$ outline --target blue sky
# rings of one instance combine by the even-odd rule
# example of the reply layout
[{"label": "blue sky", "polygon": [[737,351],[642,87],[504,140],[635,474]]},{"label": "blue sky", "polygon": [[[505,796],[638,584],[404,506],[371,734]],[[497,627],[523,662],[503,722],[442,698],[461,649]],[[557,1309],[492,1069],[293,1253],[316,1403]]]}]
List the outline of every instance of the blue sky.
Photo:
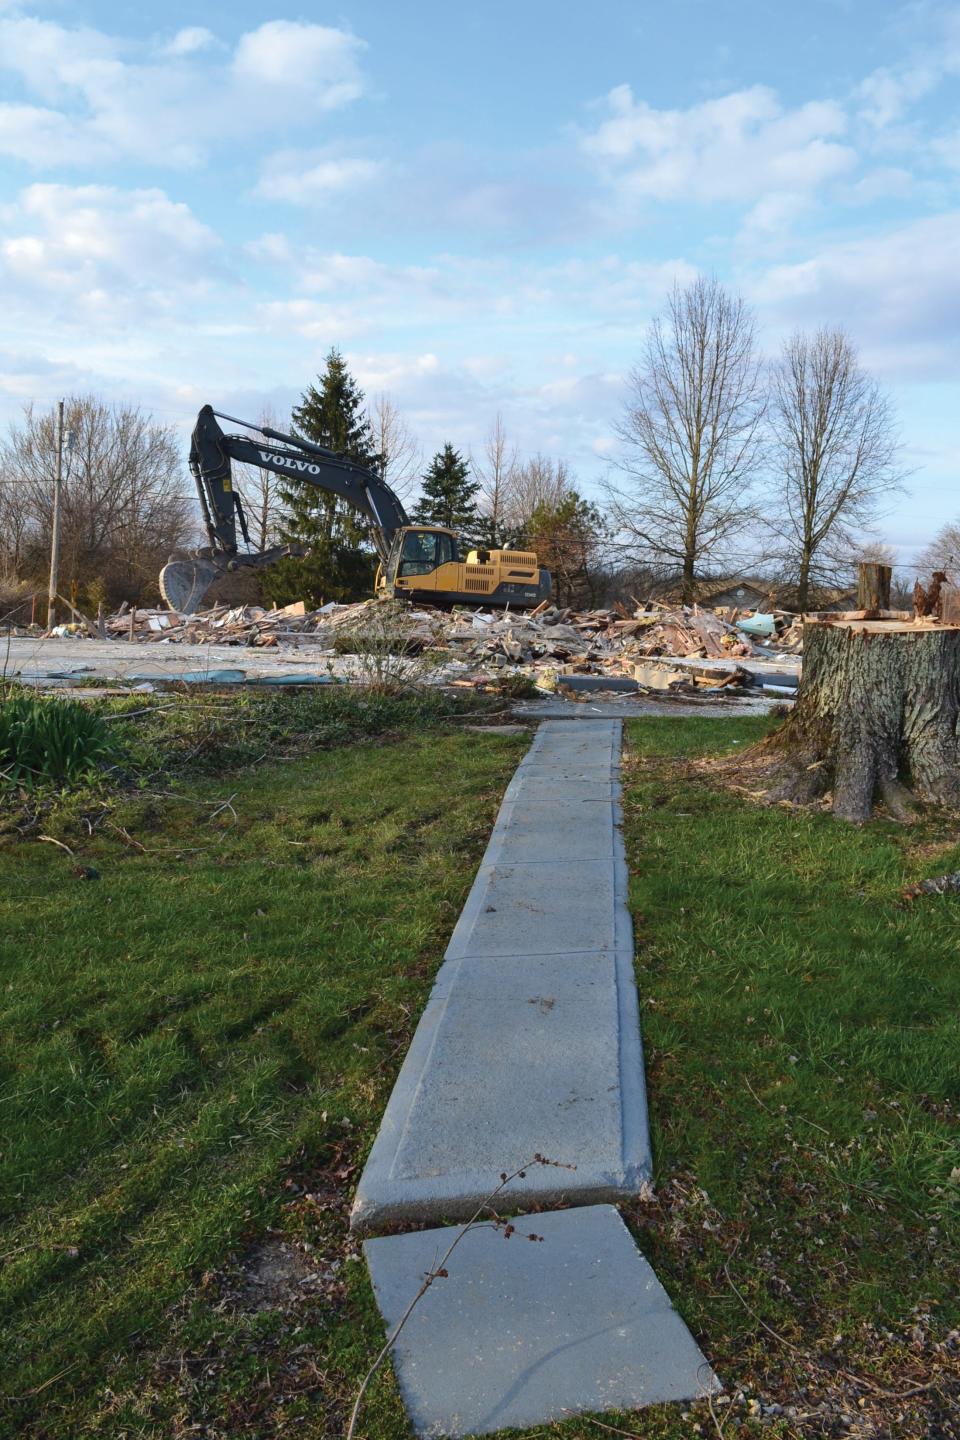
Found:
[{"label": "blue sky", "polygon": [[645,327],[670,285],[706,271],[737,287],[755,307],[769,352],[796,326],[842,323],[897,403],[911,480],[878,528],[905,560],[960,508],[957,492],[957,383],[960,376],[960,6],[859,0],[806,0],[802,6],[674,0],[670,5],[487,0],[478,7],[362,1],[269,8],[254,4],[0,2],[0,421],[17,417],[22,403],[85,390],[136,403],[186,431],[200,403],[255,417],[266,404],[283,415],[336,343],[369,394],[389,393],[429,455],[446,440],[478,452],[498,410],[518,447],[567,458],[585,490],[594,491],[615,454],[614,428]]}]

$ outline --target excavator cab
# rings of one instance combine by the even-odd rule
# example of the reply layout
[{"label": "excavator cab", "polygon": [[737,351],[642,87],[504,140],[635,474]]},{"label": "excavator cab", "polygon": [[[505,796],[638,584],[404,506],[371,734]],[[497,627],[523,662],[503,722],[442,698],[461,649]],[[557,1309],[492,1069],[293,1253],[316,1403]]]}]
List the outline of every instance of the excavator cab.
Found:
[{"label": "excavator cab", "polygon": [[459,562],[457,538],[454,532],[434,527],[404,527],[394,537],[379,588],[394,596],[401,597],[407,594],[430,592],[436,595],[441,568]]},{"label": "excavator cab", "polygon": [[536,555],[526,552],[472,549],[462,557],[456,533],[443,527],[425,526],[405,526],[393,536],[386,564],[378,574],[377,592],[395,598],[444,605],[510,605],[520,609],[535,606],[550,595],[550,575],[539,567]]}]

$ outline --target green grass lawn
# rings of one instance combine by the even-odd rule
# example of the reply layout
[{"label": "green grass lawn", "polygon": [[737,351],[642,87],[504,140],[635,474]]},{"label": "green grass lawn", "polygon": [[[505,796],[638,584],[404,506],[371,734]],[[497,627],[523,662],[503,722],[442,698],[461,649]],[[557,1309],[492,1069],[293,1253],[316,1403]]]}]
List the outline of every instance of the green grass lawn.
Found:
[{"label": "green grass lawn", "polygon": [[[686,758],[748,744],[768,728],[768,721],[655,720],[630,723],[625,817],[655,1160],[656,1203],[636,1207],[631,1218],[645,1251],[722,1376],[764,1403],[789,1405],[807,1419],[778,1420],[772,1434],[846,1434],[838,1416],[867,1412],[875,1435],[948,1435],[960,1394],[957,1337],[945,1339],[960,1322],[958,1080],[960,1076],[960,899],[936,897],[903,906],[899,893],[909,880],[960,869],[960,829],[943,818],[912,829],[878,822],[856,829],[822,815],[759,808],[709,786]],[[879,1392],[898,1394],[934,1380],[932,1389],[899,1402]]]},{"label": "green grass lawn", "polygon": [[[4,1433],[55,1440],[335,1436],[383,1333],[346,1219],[353,1187],[524,739],[454,731],[443,723],[380,744],[348,744],[349,715],[332,749],[250,769],[261,742],[215,725],[197,759],[194,734],[177,742],[189,765],[175,786],[163,776],[98,815],[98,798],[56,809],[41,830],[71,845],[73,857],[36,838],[0,840],[3,963],[0,981],[2,1277]],[[723,1436],[952,1436],[957,1398],[957,1121],[960,897],[899,902],[906,881],[960,867],[958,830],[941,820],[910,831],[879,822],[858,831],[825,817],[759,809],[711,785],[691,765],[701,753],[750,743],[769,721],[664,719],[629,725],[625,817],[656,1171],[656,1199],[626,1208],[627,1222],[732,1393],[729,1406],[580,1419],[523,1433],[572,1440],[619,1431],[653,1440]],[[389,1367],[375,1380],[359,1432],[368,1440],[405,1440],[409,1433]],[[235,769],[221,775],[225,738],[233,737]],[[278,734],[289,732],[288,712],[272,701]]]},{"label": "green grass lawn", "polygon": [[[108,821],[88,837],[78,802],[45,824],[75,855],[38,839],[0,839],[0,1131],[2,1434],[57,1436],[177,1436],[199,1422],[205,1434],[270,1434],[301,1407],[315,1435],[377,1334],[371,1309],[345,1342],[336,1337],[355,1266],[344,1246],[345,1212],[357,1164],[370,1140],[524,741],[436,727],[391,743],[357,745],[178,785],[156,775],[148,792],[112,802]],[[84,813],[99,818],[96,795]]]}]

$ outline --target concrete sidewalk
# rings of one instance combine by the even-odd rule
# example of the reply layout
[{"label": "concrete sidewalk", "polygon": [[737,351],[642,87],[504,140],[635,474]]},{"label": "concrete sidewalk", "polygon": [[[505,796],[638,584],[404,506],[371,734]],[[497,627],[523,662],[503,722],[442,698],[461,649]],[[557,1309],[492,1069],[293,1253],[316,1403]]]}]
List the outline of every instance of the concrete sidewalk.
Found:
[{"label": "concrete sidewalk", "polygon": [[544,723],[509,786],[487,851],[397,1082],[357,1192],[352,1224],[367,1233],[395,1221],[455,1219],[470,1215],[505,1171],[510,1172],[537,1153],[575,1169],[533,1166],[510,1187],[510,1207],[561,1202],[582,1204],[634,1195],[651,1170],[625,859],[619,829],[619,723],[586,720],[572,727],[562,722]]},{"label": "concrete sidewalk", "polygon": [[[531,1163],[495,1200],[501,1215],[559,1203],[576,1207],[518,1218],[510,1227],[484,1219],[464,1235],[409,1317],[391,1355],[407,1410],[418,1436],[464,1436],[564,1419],[573,1414],[702,1397],[719,1389],[718,1381],[614,1208],[593,1202],[633,1196],[651,1172],[625,861],[619,827],[619,722],[582,720],[544,723],[508,789],[493,835],[391,1099],[358,1190],[352,1224],[367,1232],[397,1222],[471,1217],[503,1176],[541,1155],[556,1164]],[[389,1330],[396,1326],[459,1232],[453,1226],[367,1240],[364,1246],[377,1300]]]}]

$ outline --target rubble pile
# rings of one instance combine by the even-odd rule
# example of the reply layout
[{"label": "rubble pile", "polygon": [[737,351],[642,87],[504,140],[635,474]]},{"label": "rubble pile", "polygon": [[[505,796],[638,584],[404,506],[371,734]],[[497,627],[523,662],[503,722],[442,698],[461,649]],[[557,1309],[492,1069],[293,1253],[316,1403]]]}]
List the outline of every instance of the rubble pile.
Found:
[{"label": "rubble pile", "polygon": [[[481,684],[510,673],[527,675],[541,690],[564,690],[573,677],[602,677],[615,689],[637,688],[661,691],[742,688],[758,682],[748,668],[754,657],[772,654],[723,613],[692,606],[668,606],[652,600],[635,606],[631,614],[623,605],[578,612],[546,602],[531,612],[434,609],[426,606],[386,611],[379,600],[350,604],[331,603],[310,611],[302,601],[276,610],[260,606],[218,607],[189,616],[166,610],[123,609],[100,623],[103,636],[134,643],[189,644],[265,647],[312,656],[347,656],[355,650],[357,639],[389,618],[389,644],[404,653],[428,652],[433,680],[456,685]],[[803,630],[798,623],[769,638],[768,645],[792,651]]]},{"label": "rubble pile", "polygon": [[457,653],[494,666],[529,665],[559,662],[559,673],[605,673],[632,677],[636,662],[658,656],[727,659],[753,655],[753,646],[716,615],[695,608],[667,611],[661,607],[638,611],[632,616],[610,609],[579,612],[547,606],[525,615],[461,614],[446,631],[445,640]]}]

